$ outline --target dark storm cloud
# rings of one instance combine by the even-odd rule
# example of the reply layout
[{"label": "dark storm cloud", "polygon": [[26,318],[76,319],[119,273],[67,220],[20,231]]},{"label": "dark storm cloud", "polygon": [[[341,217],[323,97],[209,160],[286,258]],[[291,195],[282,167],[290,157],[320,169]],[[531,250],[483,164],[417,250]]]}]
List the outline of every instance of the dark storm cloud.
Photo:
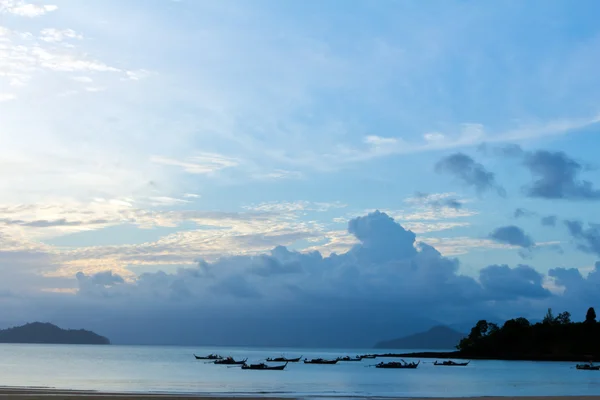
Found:
[{"label": "dark storm cloud", "polygon": [[525,248],[530,248],[535,245],[534,241],[527,235],[526,235],[522,229],[516,226],[506,226],[504,227],[499,227],[489,234],[489,238],[497,242],[510,245],[517,246]]},{"label": "dark storm cloud", "polygon": [[497,185],[495,181],[495,175],[487,170],[482,164],[478,163],[468,155],[461,153],[455,153],[444,158],[438,161],[435,166],[436,173],[446,173],[453,176],[468,186],[474,187],[479,194],[490,190],[494,190],[501,195],[505,195],[504,189]]}]

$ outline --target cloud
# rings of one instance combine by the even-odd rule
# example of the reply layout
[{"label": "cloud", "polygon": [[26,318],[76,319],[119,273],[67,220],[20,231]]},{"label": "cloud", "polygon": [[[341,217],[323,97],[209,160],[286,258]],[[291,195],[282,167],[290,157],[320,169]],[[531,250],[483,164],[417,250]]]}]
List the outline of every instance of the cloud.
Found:
[{"label": "cloud", "polygon": [[430,206],[434,208],[442,208],[446,207],[457,210],[462,208],[464,203],[455,198],[454,194],[450,193],[436,194],[430,194],[417,192],[414,198],[407,199],[406,201],[414,203],[416,202],[426,206]]},{"label": "cloud", "polygon": [[586,169],[581,164],[567,156],[564,152],[552,152],[540,150],[526,155],[524,159],[524,164],[530,171],[535,179],[530,185],[525,188],[526,194],[531,197],[549,199],[586,200],[596,200],[600,199],[600,190],[595,189],[590,181],[582,180],[578,176]]},{"label": "cloud", "polygon": [[37,17],[58,9],[58,6],[54,5],[39,5],[25,2],[24,0],[0,0],[0,14],[5,12],[13,14],[18,16],[29,17]]},{"label": "cloud", "polygon": [[481,270],[479,279],[483,287],[487,292],[490,297],[496,300],[514,300],[521,297],[532,298],[543,298],[552,296],[550,291],[543,287],[543,275],[538,272],[531,267],[526,265],[519,265],[512,269],[506,265],[491,265]]},{"label": "cloud", "polygon": [[83,39],[83,36],[71,29],[63,29],[63,30],[52,28],[46,28],[41,31],[40,40],[47,42],[56,43],[64,41],[66,39],[76,39],[80,40]]},{"label": "cloud", "polygon": [[491,190],[496,190],[500,195],[504,195],[504,189],[497,185],[495,181],[495,177],[493,173],[488,171],[482,164],[476,162],[469,156],[462,153],[455,153],[440,160],[436,163],[435,168],[436,172],[441,173],[448,173],[464,183],[465,185],[474,187],[479,194]]},{"label": "cloud", "polygon": [[522,208],[516,208],[513,214],[514,218],[529,217],[535,216],[536,214],[535,212]]},{"label": "cloud", "polygon": [[9,93],[0,93],[0,102],[5,102],[16,99],[16,95]]},{"label": "cloud", "polygon": [[209,174],[220,170],[226,168],[234,167],[239,165],[239,161],[219,154],[211,153],[200,153],[195,156],[182,161],[160,156],[155,156],[151,157],[151,161],[158,164],[180,167],[186,172],[193,174]]},{"label": "cloud", "polygon": [[496,156],[505,157],[511,158],[512,157],[518,158],[524,155],[524,151],[519,145],[515,144],[506,144],[490,145],[486,143],[483,143],[476,148],[480,151],[485,154],[492,154]]},{"label": "cloud", "polygon": [[540,221],[543,226],[556,226],[557,220],[558,219],[557,216],[556,216],[550,215],[552,216],[548,216],[542,217]]},{"label": "cloud", "polygon": [[588,224],[587,230],[580,221],[570,220],[565,220],[564,222],[571,236],[578,241],[577,248],[584,252],[595,254],[600,256],[600,224]]},{"label": "cloud", "polygon": [[489,234],[489,238],[498,242],[514,246],[517,246],[525,248],[530,248],[536,245],[531,238],[527,235],[526,235],[522,229],[516,226],[506,226],[504,227],[499,227]]},{"label": "cloud", "polygon": [[593,304],[597,304],[599,299],[598,290],[600,287],[600,262],[596,262],[590,272],[584,277],[578,268],[555,268],[549,270],[548,275],[554,279],[556,285],[563,289],[562,298],[565,303],[572,309],[579,309],[583,311]]}]

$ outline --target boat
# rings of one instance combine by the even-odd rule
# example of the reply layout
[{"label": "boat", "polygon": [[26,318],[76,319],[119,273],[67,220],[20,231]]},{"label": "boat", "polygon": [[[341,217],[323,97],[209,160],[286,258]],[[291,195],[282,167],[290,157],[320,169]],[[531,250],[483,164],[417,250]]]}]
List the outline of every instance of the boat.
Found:
[{"label": "boat", "polygon": [[401,362],[392,361],[387,363],[381,362],[379,364],[375,365],[376,368],[393,369],[416,369],[421,361],[415,362],[407,363],[403,361]]},{"label": "boat", "polygon": [[447,361],[440,362],[436,361],[435,360],[434,365],[439,366],[466,366],[471,362],[469,361],[461,363],[454,362],[454,361],[449,360]]},{"label": "boat", "polygon": [[198,356],[194,354],[195,359],[200,360],[218,360],[223,359],[223,357],[219,355],[215,354],[210,354],[207,356]]},{"label": "boat", "polygon": [[307,360],[309,359],[304,359],[304,363],[307,364],[326,364],[330,365],[335,364],[339,361],[338,359],[330,360],[323,359],[321,358],[316,358],[318,359]]},{"label": "boat", "polygon": [[286,364],[275,366],[268,366],[268,365],[264,363],[254,364],[245,364],[247,363],[242,364],[241,369],[260,370],[284,370],[287,365],[288,362],[284,363]]},{"label": "boat", "polygon": [[361,355],[360,357],[363,359],[374,359],[378,356],[374,354],[368,354],[366,355]]},{"label": "boat", "polygon": [[267,362],[298,362],[301,360],[302,356],[295,358],[287,358],[283,357],[269,358],[266,359]]},{"label": "boat", "polygon": [[234,360],[232,357],[228,357],[224,359],[219,359],[214,361],[214,364],[223,365],[242,365],[246,363],[247,359],[247,358],[243,360],[239,361]]},{"label": "boat", "polygon": [[347,356],[343,357],[338,357],[338,361],[350,362],[351,361],[362,361],[362,357],[360,356],[358,356],[354,358],[348,357],[350,356]]},{"label": "boat", "polygon": [[590,362],[586,364],[578,364],[576,365],[576,369],[581,370],[600,370],[600,365],[594,365],[592,364],[594,363]]}]

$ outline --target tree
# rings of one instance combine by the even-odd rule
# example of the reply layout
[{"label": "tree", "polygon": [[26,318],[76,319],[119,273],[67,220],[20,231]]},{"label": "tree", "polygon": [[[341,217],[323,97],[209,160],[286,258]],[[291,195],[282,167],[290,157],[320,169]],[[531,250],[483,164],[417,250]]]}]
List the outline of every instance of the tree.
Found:
[{"label": "tree", "polygon": [[571,323],[571,319],[570,318],[571,316],[569,312],[567,311],[561,313],[557,316],[555,321],[559,324],[563,324],[563,325]]},{"label": "tree", "polygon": [[596,315],[595,311],[593,307],[590,307],[587,312],[585,322],[588,323],[595,323],[596,321]]},{"label": "tree", "polygon": [[543,324],[553,324],[555,321],[555,319],[553,315],[552,310],[551,308],[548,308],[548,310],[544,318],[543,319]]}]

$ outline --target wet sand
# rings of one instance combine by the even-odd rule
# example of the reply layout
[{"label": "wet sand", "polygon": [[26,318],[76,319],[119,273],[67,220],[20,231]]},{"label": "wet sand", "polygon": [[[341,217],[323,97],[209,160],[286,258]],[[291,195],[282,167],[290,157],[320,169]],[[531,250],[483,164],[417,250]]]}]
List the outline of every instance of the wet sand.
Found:
[{"label": "wet sand", "polygon": [[[46,400],[50,397],[55,399],[84,400],[136,400],[141,399],[164,400],[170,399],[185,400],[196,400],[200,399],[209,400],[237,400],[241,399],[250,400],[268,398],[272,400],[288,400],[294,396],[283,397],[261,396],[259,393],[254,396],[243,395],[237,396],[226,395],[222,396],[210,394],[202,394],[192,395],[184,394],[180,395],[176,394],[155,394],[151,393],[145,394],[111,393],[107,393],[92,391],[85,391],[50,389],[43,388],[0,388],[0,399],[7,400]],[[521,396],[507,396],[505,397],[489,396],[483,397],[471,397],[457,398],[455,399],[482,400],[502,400],[506,399],[523,400],[600,400],[600,396],[533,396],[529,397]],[[451,398],[399,398],[397,399],[408,400],[447,400]],[[369,399],[379,399],[376,397],[369,397]],[[363,397],[353,397],[359,399]],[[328,397],[322,397],[324,400]]]}]

